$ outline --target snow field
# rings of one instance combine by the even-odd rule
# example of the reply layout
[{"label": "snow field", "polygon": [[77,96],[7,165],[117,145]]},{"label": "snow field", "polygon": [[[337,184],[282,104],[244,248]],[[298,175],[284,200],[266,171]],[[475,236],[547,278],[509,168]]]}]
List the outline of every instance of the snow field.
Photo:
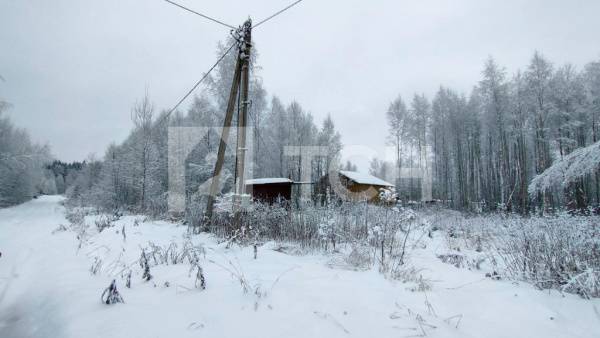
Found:
[{"label": "snow field", "polygon": [[[528,284],[486,278],[483,271],[455,267],[441,261],[437,256],[448,252],[447,245],[440,234],[426,239],[410,253],[409,261],[430,289],[423,291],[414,291],[418,284],[387,279],[373,267],[365,271],[354,271],[330,264],[337,254],[310,253],[301,256],[276,251],[281,244],[270,242],[258,247],[258,259],[254,260],[252,247],[230,247],[209,235],[188,236],[186,227],[164,222],[146,221],[140,216],[123,216],[110,227],[99,233],[94,229],[97,216],[86,216],[87,234],[80,242],[76,229],[54,231],[60,224],[67,225],[60,197],[44,197],[0,212],[0,337],[374,337],[600,337],[600,300],[588,301],[574,295],[562,295],[555,291],[540,291]],[[188,262],[155,265],[149,257],[153,280],[142,281],[143,271],[138,263],[142,248],[148,248],[150,242],[166,250],[174,242],[180,250],[188,243],[204,249],[200,262],[206,278],[206,290],[195,288],[195,275]],[[115,279],[125,304],[106,305],[101,303],[100,294]],[[127,268],[132,270],[131,289],[124,287]],[[246,285],[247,293],[243,289],[240,280]],[[96,264],[96,275],[90,270]]]}]

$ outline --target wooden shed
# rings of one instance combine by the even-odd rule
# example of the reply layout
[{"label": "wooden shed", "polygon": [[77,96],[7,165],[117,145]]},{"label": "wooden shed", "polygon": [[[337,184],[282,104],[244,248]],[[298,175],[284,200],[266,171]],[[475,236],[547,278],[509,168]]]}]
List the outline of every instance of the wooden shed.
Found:
[{"label": "wooden shed", "polygon": [[262,202],[272,204],[280,199],[284,199],[290,201],[292,196],[292,189],[293,181],[286,178],[262,178],[256,179],[246,180],[245,185],[246,193],[252,196],[253,200],[261,201]]},{"label": "wooden shed", "polygon": [[340,171],[339,176],[341,184],[352,193],[364,194],[361,197],[357,196],[354,194],[350,195],[350,199],[358,199],[366,197],[371,202],[375,203],[379,202],[379,193],[381,188],[393,188],[394,185],[372,175],[353,171]]}]

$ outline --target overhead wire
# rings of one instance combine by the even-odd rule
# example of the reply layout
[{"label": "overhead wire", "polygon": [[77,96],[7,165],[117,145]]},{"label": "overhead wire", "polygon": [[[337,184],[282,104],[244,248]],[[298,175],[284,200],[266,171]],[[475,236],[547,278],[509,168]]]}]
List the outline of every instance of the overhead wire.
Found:
[{"label": "overhead wire", "polygon": [[217,66],[237,44],[237,40],[229,47],[226,50],[219,58],[216,62],[194,85],[177,103],[163,118],[164,119],[168,118],[172,114],[196,89],[209,75]]},{"label": "overhead wire", "polygon": [[256,28],[261,25],[272,19],[286,11],[303,1],[304,0],[297,0],[297,1],[289,5],[281,10],[262,20],[252,27],[255,28]]},{"label": "overhead wire", "polygon": [[163,0],[169,3],[182,9],[202,17],[206,19],[232,29],[236,29],[237,28],[224,22],[209,16],[196,11],[184,6],[169,0]]},{"label": "overhead wire", "polygon": [[[197,88],[209,75],[216,67],[226,56],[238,43],[237,41],[227,48],[227,49],[223,54],[217,61],[204,75],[201,79],[197,81],[194,85],[177,103],[162,119],[167,119]],[[206,15],[174,2],[170,0],[163,0],[173,5],[211,21],[229,28],[233,30],[238,30],[238,28]],[[255,28],[267,22],[288,10],[304,0],[298,0],[293,3],[278,11],[262,20],[252,27]]]},{"label": "overhead wire", "polygon": [[[177,103],[170,111],[162,117],[160,123],[169,118],[172,113],[183,103],[210,74],[216,67],[236,45],[239,45],[240,41],[237,39],[223,54],[217,61],[204,75],[201,79],[197,81],[194,85]],[[237,28],[231,25],[181,5],[170,0],[164,0],[166,2],[189,12],[195,14],[213,22],[232,29],[231,34],[235,37],[234,33],[239,31],[242,27]],[[293,3],[257,23],[253,28],[258,27],[278,16],[303,1],[304,0],[298,0]],[[236,155],[235,179],[237,182],[237,163],[238,159]],[[266,145],[264,141],[259,133],[256,134],[265,147]],[[238,99],[238,120],[239,118],[239,97]],[[259,122],[255,117],[255,124]],[[251,111],[249,115],[253,115]]]},{"label": "overhead wire", "polygon": [[[168,3],[180,8],[184,10],[197,15],[213,22],[234,30],[238,28],[234,26],[212,17],[182,5],[170,0],[163,0]],[[293,3],[280,10],[260,21],[255,25],[254,24],[253,29],[267,22],[300,3],[304,0],[298,0]]]}]

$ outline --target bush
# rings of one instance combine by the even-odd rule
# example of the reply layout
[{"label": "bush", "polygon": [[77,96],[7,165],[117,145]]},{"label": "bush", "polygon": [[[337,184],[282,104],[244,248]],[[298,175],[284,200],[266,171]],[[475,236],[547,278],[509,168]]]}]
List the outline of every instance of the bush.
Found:
[{"label": "bush", "polygon": [[597,219],[590,217],[579,217],[561,216],[559,217],[537,217],[525,219],[512,219],[504,229],[504,233],[497,238],[496,251],[504,263],[508,274],[514,278],[530,281],[542,289],[552,288],[575,293],[587,298],[592,297],[600,297],[600,230],[597,224]]},{"label": "bush", "polygon": [[[500,264],[500,272],[507,277],[532,283],[540,289],[555,289],[565,292],[574,293],[586,298],[600,297],[600,232],[598,217],[593,216],[572,216],[565,214],[550,216],[521,217],[516,215],[494,214],[484,216],[466,217],[455,212],[440,211],[441,213],[431,216],[437,227],[444,231],[449,249],[454,250],[464,247],[468,249],[487,252],[492,260]],[[452,257],[439,257],[454,265],[464,265],[453,261]]]},{"label": "bush", "polygon": [[114,222],[118,220],[119,218],[118,216],[112,215],[108,215],[102,214],[95,220],[95,224],[98,231],[99,232],[101,232],[106,229],[114,226]]}]

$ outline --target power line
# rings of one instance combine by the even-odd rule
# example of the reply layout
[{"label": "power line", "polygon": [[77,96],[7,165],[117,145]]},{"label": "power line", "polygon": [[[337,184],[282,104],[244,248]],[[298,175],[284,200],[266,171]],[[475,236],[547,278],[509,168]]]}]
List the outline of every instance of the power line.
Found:
[{"label": "power line", "polygon": [[231,29],[235,29],[237,28],[233,26],[216,19],[208,16],[181,5],[169,0],[163,0],[173,5],[192,13],[214,22],[227,27]]},{"label": "power line", "polygon": [[223,54],[216,62],[204,75],[201,79],[197,81],[193,87],[188,91],[184,97],[180,99],[176,105],[163,117],[163,119],[167,119],[181,104],[184,101],[192,94],[195,90],[208,76],[216,67],[226,56],[237,44],[237,42],[234,42]]},{"label": "power line", "polygon": [[[163,118],[163,119],[167,119],[196,89],[208,76],[216,67],[226,56],[238,43],[238,40],[231,45],[217,61],[204,75],[201,79],[197,81],[194,85]],[[169,0],[163,0],[173,5],[192,13],[219,24],[237,31],[238,28],[198,12]],[[284,8],[259,22],[252,27],[255,28],[263,24],[279,15],[303,1],[304,0],[298,0]]]},{"label": "power line", "polygon": [[[284,12],[298,4],[304,0],[297,0],[297,1],[293,3],[279,11],[268,17],[264,19],[252,27],[255,28],[270,20]],[[169,0],[165,0],[167,1]]]}]

